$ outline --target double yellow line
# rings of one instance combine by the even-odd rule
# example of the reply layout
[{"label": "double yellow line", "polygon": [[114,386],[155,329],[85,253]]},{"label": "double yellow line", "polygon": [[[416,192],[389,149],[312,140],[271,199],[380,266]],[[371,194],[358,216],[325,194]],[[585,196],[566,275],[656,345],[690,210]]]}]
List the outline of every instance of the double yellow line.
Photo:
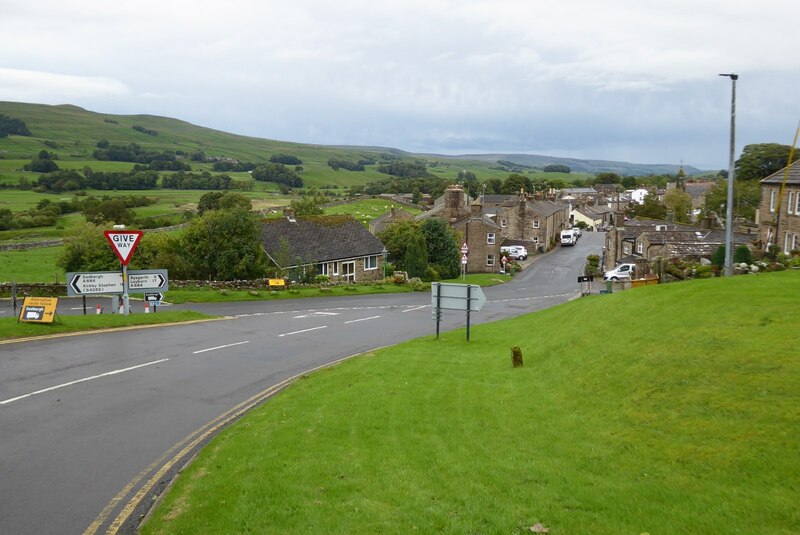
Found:
[{"label": "double yellow line", "polygon": [[[282,381],[249,398],[188,435],[138,474],[127,484],[118,493],[104,508],[88,528],[84,531],[84,535],[96,535],[108,523],[105,534],[110,535],[116,534],[126,524],[137,509],[153,491],[160,482],[198,447],[223,427],[286,387],[299,378],[319,370],[334,366],[342,362],[381,349],[377,348],[366,352],[351,355],[305,371]],[[132,497],[127,498],[133,491],[151,473],[150,477]],[[108,524],[112,514],[126,501],[114,519]]]}]

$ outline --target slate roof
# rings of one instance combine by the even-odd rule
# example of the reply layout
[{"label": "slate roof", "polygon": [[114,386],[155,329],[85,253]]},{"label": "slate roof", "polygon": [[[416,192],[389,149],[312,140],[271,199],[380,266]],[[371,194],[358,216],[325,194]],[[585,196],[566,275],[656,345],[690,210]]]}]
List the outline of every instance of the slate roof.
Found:
[{"label": "slate roof", "polygon": [[[787,180],[787,184],[800,185],[800,161],[796,161],[790,166]],[[761,180],[761,184],[775,184],[779,185],[782,184],[786,168],[784,168]]]},{"label": "slate roof", "polygon": [[550,201],[540,201],[536,200],[527,202],[528,208],[541,217],[547,217],[564,209],[567,206]]},{"label": "slate roof", "polygon": [[333,216],[320,216],[300,217],[293,222],[285,218],[262,221],[262,242],[267,253],[273,261],[281,247],[281,240],[285,238],[288,244],[291,261],[295,262],[298,257],[304,262],[322,262],[349,259],[381,254],[384,246],[382,242],[368,231],[363,225],[351,217],[337,215]]}]

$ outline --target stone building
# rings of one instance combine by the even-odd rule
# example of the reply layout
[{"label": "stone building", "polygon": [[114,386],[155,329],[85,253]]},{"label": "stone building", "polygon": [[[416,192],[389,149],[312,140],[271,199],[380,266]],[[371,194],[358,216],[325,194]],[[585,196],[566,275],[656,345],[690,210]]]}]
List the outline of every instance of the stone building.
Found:
[{"label": "stone building", "polygon": [[[777,245],[781,251],[787,254],[795,250],[800,250],[800,161],[792,164],[787,173],[785,168],[761,180],[761,201],[759,209],[757,222],[760,226],[760,239],[762,247],[766,248],[770,244]],[[787,179],[781,196],[781,190],[785,175]]]},{"label": "stone building", "polygon": [[489,217],[483,214],[482,206],[479,202],[471,203],[469,197],[459,185],[451,185],[445,191],[442,199],[435,202],[433,209],[416,217],[420,222],[430,218],[440,218],[447,222],[456,233],[460,241],[459,246],[466,242],[468,249],[466,269],[468,273],[497,272],[501,270],[499,251],[502,240],[501,228]]}]

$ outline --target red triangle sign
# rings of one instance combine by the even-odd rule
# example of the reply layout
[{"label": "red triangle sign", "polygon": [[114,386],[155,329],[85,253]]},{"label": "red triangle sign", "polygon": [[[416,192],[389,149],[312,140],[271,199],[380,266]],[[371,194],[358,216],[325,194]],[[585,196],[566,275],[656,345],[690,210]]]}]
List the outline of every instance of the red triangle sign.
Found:
[{"label": "red triangle sign", "polygon": [[143,234],[143,231],[137,230],[129,231],[104,231],[104,234],[112,249],[123,265],[127,265]]}]

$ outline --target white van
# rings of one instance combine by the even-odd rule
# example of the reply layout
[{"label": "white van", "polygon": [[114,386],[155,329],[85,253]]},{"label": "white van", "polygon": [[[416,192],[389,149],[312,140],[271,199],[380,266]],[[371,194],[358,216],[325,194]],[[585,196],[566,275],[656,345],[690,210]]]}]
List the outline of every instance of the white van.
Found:
[{"label": "white van", "polygon": [[510,246],[502,246],[500,249],[501,254],[505,255],[510,258],[514,260],[525,260],[528,256],[527,249],[523,246],[515,245]]},{"label": "white van", "polygon": [[560,236],[560,241],[562,246],[573,246],[577,241],[577,236],[573,229],[568,229],[566,230],[562,230]]},{"label": "white van", "polygon": [[617,266],[612,270],[605,272],[603,278],[604,281],[612,281],[631,280],[631,279],[635,272],[635,264],[631,263],[624,263]]}]

